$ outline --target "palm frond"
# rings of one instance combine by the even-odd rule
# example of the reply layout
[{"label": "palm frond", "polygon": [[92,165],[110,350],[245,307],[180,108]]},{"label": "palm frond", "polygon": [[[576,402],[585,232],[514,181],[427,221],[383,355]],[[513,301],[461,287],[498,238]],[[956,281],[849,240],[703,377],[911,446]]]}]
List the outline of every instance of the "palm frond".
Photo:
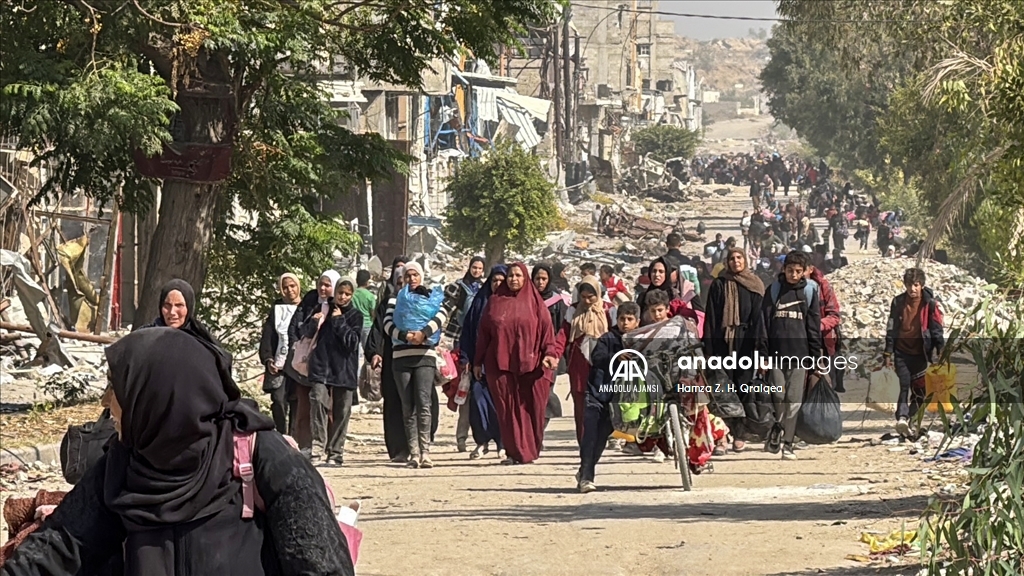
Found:
[{"label": "palm frond", "polygon": [[937,214],[932,223],[931,229],[922,244],[918,253],[918,265],[920,266],[924,259],[930,257],[935,247],[952,226],[961,216],[964,208],[976,192],[981,189],[980,174],[992,163],[1000,159],[1008,148],[1007,144],[992,151],[979,161],[970,167],[964,177],[952,192],[941,204]]},{"label": "palm frond", "polygon": [[990,73],[993,69],[992,64],[966,53],[947,39],[943,40],[953,50],[954,55],[940,61],[929,68],[928,73],[929,79],[925,86],[923,94],[926,103],[935,103],[937,99],[944,82],[951,79],[964,80],[981,74]]}]

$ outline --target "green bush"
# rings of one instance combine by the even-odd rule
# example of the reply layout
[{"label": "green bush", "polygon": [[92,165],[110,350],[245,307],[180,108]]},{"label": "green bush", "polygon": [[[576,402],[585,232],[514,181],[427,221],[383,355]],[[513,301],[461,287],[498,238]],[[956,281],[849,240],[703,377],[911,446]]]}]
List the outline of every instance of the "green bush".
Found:
[{"label": "green bush", "polygon": [[639,129],[632,133],[631,139],[634,144],[636,152],[643,155],[650,153],[656,158],[663,161],[675,158],[691,158],[702,140],[699,132],[680,127],[668,125],[655,125]]},{"label": "green bush", "polygon": [[948,437],[962,435],[975,425],[983,425],[980,440],[974,448],[972,461],[968,469],[968,485],[962,500],[933,499],[923,519],[922,553],[927,560],[929,576],[948,576],[966,574],[977,576],[1006,576],[1024,573],[1024,499],[1021,494],[1024,481],[1024,393],[1020,376],[1024,371],[1024,303],[1018,299],[1010,319],[996,314],[991,299],[974,310],[972,324],[953,331],[946,355],[967,353],[979,371],[979,388],[957,410],[955,419],[968,425],[954,428],[952,420],[943,415]]}]

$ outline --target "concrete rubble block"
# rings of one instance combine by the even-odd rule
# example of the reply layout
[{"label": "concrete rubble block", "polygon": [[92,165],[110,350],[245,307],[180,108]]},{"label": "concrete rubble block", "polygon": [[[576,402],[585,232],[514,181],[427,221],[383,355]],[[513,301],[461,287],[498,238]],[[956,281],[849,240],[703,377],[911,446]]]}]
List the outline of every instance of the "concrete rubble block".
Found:
[{"label": "concrete rubble block", "polygon": [[[875,257],[864,260],[852,262],[827,276],[840,302],[844,336],[854,339],[884,339],[890,304],[893,298],[905,291],[902,280],[905,269],[916,266],[916,259]],[[1009,318],[1011,312],[1009,304],[985,281],[954,265],[943,264],[929,260],[922,265],[927,277],[926,286],[931,289],[943,312],[946,331],[963,324],[977,305],[990,299],[995,300],[993,309],[998,316]]]}]

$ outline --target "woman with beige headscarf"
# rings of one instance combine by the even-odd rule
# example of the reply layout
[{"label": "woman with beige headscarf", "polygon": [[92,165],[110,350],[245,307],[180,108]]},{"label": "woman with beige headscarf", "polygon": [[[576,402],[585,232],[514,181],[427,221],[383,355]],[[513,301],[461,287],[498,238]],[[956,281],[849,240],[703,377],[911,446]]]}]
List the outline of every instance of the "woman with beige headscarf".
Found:
[{"label": "woman with beige headscarf", "polygon": [[[726,257],[726,267],[711,285],[706,299],[703,338],[704,355],[726,357],[735,352],[738,358],[753,357],[762,322],[761,305],[765,291],[764,283],[749,268],[744,251],[738,248],[728,249]],[[753,380],[755,367],[751,365],[748,369],[727,370],[730,381],[740,390],[740,385],[749,383]],[[742,419],[730,419],[727,423],[735,435],[741,432]],[[733,442],[733,449],[740,452],[746,445],[737,435]],[[741,392],[740,399],[746,400]]]},{"label": "woman with beige headscarf", "polygon": [[294,417],[292,406],[295,403],[288,400],[294,396],[294,383],[285,374],[283,370],[290,346],[289,329],[292,318],[301,299],[301,286],[297,275],[285,272],[279,279],[277,285],[280,298],[276,299],[263,326],[259,350],[260,361],[265,367],[263,390],[271,395],[271,410],[277,431],[287,435],[289,417]]},{"label": "woman with beige headscarf", "polygon": [[602,301],[600,281],[594,276],[586,276],[576,287],[578,299],[567,311],[563,324],[556,336],[555,356],[560,357],[568,348],[568,372],[570,380],[570,389],[574,407],[574,416],[578,441],[582,441],[585,401],[585,397],[590,369],[590,353],[599,338],[609,330],[613,324],[608,313],[611,304]]}]

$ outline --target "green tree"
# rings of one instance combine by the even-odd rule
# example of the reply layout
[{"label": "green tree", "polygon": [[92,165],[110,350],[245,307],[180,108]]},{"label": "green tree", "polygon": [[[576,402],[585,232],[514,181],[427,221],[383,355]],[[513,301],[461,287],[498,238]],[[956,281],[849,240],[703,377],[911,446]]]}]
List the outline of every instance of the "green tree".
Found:
[{"label": "green tree", "polygon": [[701,133],[682,127],[667,125],[653,125],[636,130],[631,136],[636,150],[639,154],[652,154],[655,158],[665,161],[676,158],[691,158],[696,151],[701,141]]},{"label": "green tree", "polygon": [[463,50],[493,61],[499,44],[514,44],[529,24],[544,24],[552,19],[556,8],[549,0],[303,0],[132,0],[127,2],[41,0],[31,3],[5,2],[0,5],[0,27],[5,33],[0,49],[0,124],[53,170],[42,192],[52,196],[85,192],[103,203],[116,202],[127,212],[143,213],[153,202],[153,183],[141,175],[132,156],[137,150],[148,157],[185,143],[230,150],[233,169],[226,180],[207,182],[163,180],[158,224],[153,237],[138,313],[144,318],[157,314],[157,287],[172,277],[181,277],[202,291],[214,238],[227,229],[233,208],[284,213],[345,192],[362,180],[384,177],[406,160],[376,134],[353,134],[341,126],[345,115],[329,106],[320,83],[326,73],[418,87],[424,69]]},{"label": "green tree", "polygon": [[464,161],[447,188],[450,200],[444,227],[445,236],[458,248],[467,252],[485,251],[487,260],[494,263],[502,261],[507,249],[522,253],[528,251],[549,232],[554,230],[560,219],[554,185],[547,180],[537,157],[524,150],[515,141],[500,141],[483,158]]}]

